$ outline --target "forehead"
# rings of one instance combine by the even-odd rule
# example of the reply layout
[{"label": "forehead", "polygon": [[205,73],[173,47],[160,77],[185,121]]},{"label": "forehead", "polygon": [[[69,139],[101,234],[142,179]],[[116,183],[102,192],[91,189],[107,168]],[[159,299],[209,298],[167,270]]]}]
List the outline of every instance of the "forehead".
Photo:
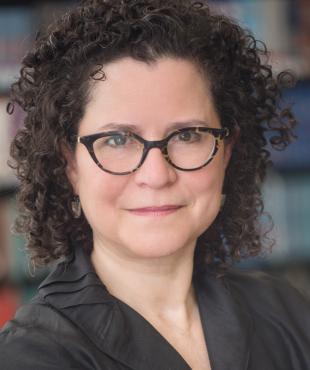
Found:
[{"label": "forehead", "polygon": [[184,93],[184,88],[189,88],[189,92],[194,92],[191,90],[196,90],[197,94],[200,93],[209,95],[209,82],[206,77],[194,63],[188,60],[165,57],[158,59],[150,64],[127,57],[105,65],[103,69],[106,79],[103,81],[94,81],[91,97],[97,99],[99,94],[116,92],[118,97],[122,98],[122,94],[134,96],[142,92],[155,97],[158,92],[162,95],[166,91],[164,97],[168,97],[170,91],[175,94],[177,90]]},{"label": "forehead", "polygon": [[215,113],[209,86],[209,82],[194,63],[185,59],[162,58],[151,64],[135,60],[128,57],[105,65],[103,69],[106,79],[102,81],[95,81],[92,86],[90,96],[81,125],[92,122],[101,126],[106,123],[118,121],[132,123],[140,123],[145,126],[146,122],[150,125],[158,125],[162,123],[190,119],[211,120]]}]

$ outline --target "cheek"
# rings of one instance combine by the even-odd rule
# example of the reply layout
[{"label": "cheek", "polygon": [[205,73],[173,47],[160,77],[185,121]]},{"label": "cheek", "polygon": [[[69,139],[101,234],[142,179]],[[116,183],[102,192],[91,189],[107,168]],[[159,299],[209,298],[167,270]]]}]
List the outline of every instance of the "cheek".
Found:
[{"label": "cheek", "polygon": [[218,203],[218,199],[221,197],[223,180],[223,176],[210,176],[210,172],[197,177],[194,183],[192,188],[194,192],[193,199],[196,199],[198,206],[210,206],[214,204],[214,203]]},{"label": "cheek", "polygon": [[209,163],[211,164],[195,174],[190,181],[188,187],[191,191],[191,198],[194,200],[193,205],[193,213],[197,223],[201,227],[203,231],[211,224],[217,215],[220,209],[222,189],[224,177],[224,163],[220,160]]},{"label": "cheek", "polygon": [[107,174],[103,173],[92,179],[89,183],[85,182],[81,188],[80,197],[81,205],[85,216],[94,234],[94,236],[98,234],[113,234],[116,225],[118,225],[119,219],[119,200],[125,186],[123,180],[116,178],[112,178]]},{"label": "cheek", "polygon": [[222,188],[225,172],[225,165],[223,152],[224,151],[220,150],[217,155],[210,164],[203,168],[199,171],[193,173],[192,184],[193,182],[193,188],[197,195],[201,197],[209,198],[216,194],[221,194]]},{"label": "cheek", "polygon": [[128,180],[127,176],[116,176],[105,172],[98,168],[96,164],[83,162],[79,167],[78,184],[78,191],[83,209],[88,218],[92,218],[97,215],[101,215],[113,212],[112,208],[117,207],[119,200],[123,193],[127,185]]}]

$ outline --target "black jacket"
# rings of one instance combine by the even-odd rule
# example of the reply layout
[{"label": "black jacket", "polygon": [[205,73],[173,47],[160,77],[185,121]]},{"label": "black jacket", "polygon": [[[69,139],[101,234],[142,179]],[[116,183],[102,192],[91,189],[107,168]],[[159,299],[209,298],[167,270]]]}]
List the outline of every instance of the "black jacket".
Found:
[{"label": "black jacket", "polygon": [[[186,370],[191,369],[183,358],[157,331],[153,326],[134,310],[123,302],[110,295],[95,273],[88,257],[82,249],[77,249],[75,257],[61,263],[57,267],[40,286],[38,295],[30,303],[19,310],[14,320],[7,324],[0,334],[0,369],[5,370],[53,370],[57,369],[94,370]],[[252,273],[230,272],[225,277],[218,279],[208,276],[203,279],[195,279],[194,284],[210,359],[212,370],[310,370],[310,312],[309,303],[291,287],[276,279],[261,273]]]}]

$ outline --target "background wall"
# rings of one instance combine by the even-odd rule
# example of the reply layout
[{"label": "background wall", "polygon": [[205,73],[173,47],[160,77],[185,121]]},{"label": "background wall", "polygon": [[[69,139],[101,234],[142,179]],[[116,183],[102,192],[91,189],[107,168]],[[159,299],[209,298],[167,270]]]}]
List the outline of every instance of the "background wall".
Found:
[{"label": "background wall", "polygon": [[[252,30],[256,37],[266,42],[267,46],[272,49],[271,60],[276,72],[286,68],[292,69],[298,77],[298,82],[295,88],[284,93],[287,101],[294,106],[294,110],[299,122],[297,133],[299,137],[285,152],[271,152],[276,167],[270,171],[264,190],[265,203],[266,209],[273,217],[275,225],[272,235],[277,241],[272,254],[239,264],[237,268],[254,268],[267,269],[288,278],[297,288],[310,295],[310,129],[309,118],[310,96],[310,0],[248,0],[220,1],[214,0],[209,2],[215,9],[236,19],[244,26]],[[8,101],[9,86],[18,74],[21,59],[29,48],[35,36],[36,30],[42,25],[65,11],[68,6],[76,1],[0,1],[0,252],[0,325],[12,316],[17,306],[30,298],[48,270],[43,270],[34,272],[28,262],[24,248],[24,240],[10,233],[10,226],[15,216],[15,195],[18,184],[6,163],[8,158],[9,144],[17,128],[22,123],[22,112],[18,112],[12,116],[6,115],[6,105]]]}]

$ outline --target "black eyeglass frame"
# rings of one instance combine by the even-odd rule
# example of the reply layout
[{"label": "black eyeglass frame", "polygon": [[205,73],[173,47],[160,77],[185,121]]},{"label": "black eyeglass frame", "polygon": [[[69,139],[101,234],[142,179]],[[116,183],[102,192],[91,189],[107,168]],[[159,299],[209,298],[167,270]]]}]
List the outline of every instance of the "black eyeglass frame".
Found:
[{"label": "black eyeglass frame", "polygon": [[[186,127],[174,131],[165,138],[158,141],[149,141],[132,132],[122,131],[112,131],[99,133],[83,136],[77,136],[76,142],[83,144],[98,167],[104,171],[116,175],[125,175],[133,173],[141,167],[145,160],[149,151],[153,148],[159,148],[167,162],[175,168],[182,171],[193,171],[201,169],[210,163],[218,151],[220,143],[223,139],[229,136],[230,132],[228,128],[192,127]],[[141,159],[138,165],[133,170],[125,172],[114,172],[104,168],[96,156],[93,145],[96,140],[105,137],[119,134],[125,134],[133,137],[143,144],[143,151]],[[193,130],[200,132],[207,132],[213,135],[215,139],[214,147],[212,153],[206,162],[202,165],[198,167],[190,169],[184,169],[174,164],[169,157],[167,148],[169,140],[176,135],[185,132]]]}]

